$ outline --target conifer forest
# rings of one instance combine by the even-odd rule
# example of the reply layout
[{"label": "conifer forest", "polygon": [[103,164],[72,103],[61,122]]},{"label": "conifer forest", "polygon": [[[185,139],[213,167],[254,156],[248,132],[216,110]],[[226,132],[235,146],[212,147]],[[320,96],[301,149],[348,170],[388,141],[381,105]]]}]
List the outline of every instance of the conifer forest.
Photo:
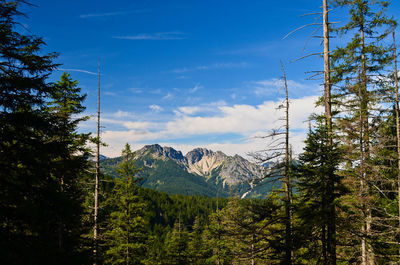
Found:
[{"label": "conifer forest", "polygon": [[[103,169],[99,152],[106,143],[99,132],[83,133],[78,126],[92,118],[85,114],[85,94],[71,73],[65,71],[57,81],[50,81],[50,77],[61,66],[55,61],[59,54],[45,52],[45,39],[21,28],[20,18],[25,17],[24,7],[32,4],[25,1],[0,0],[0,264],[8,265],[51,264],[203,265],[322,264],[327,265],[340,264],[381,265],[400,264],[400,120],[396,33],[397,19],[387,14],[391,7],[388,0],[319,0],[320,9],[315,23],[318,39],[309,41],[322,42],[316,55],[322,68],[312,74],[320,78],[320,95],[316,103],[323,111],[310,116],[305,146],[301,154],[294,156],[291,148],[291,83],[285,79],[289,73],[282,64],[277,66],[281,72],[285,97],[280,109],[285,119],[284,126],[264,136],[265,145],[249,155],[257,162],[268,167],[262,177],[251,185],[264,185],[271,180],[277,182],[270,191],[257,198],[238,197],[233,191],[212,197],[166,193],[143,187],[146,176],[140,173],[145,169],[136,162],[134,149],[127,143],[112,174]],[[338,10],[346,15],[341,23],[331,22],[329,14]],[[295,38],[305,27],[299,25],[284,38]]]}]

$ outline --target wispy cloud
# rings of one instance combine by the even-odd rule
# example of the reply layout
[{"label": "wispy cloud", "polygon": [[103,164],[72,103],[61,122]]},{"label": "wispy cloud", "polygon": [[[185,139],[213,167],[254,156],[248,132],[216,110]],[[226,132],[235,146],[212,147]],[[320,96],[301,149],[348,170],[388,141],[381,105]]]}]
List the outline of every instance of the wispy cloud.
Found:
[{"label": "wispy cloud", "polygon": [[144,89],[140,88],[132,87],[133,88],[129,88],[128,90],[136,94],[138,94],[142,93]]},{"label": "wispy cloud", "polygon": [[190,91],[190,93],[194,93],[200,89],[201,89],[204,87],[199,84],[196,84]]},{"label": "wispy cloud", "polygon": [[177,31],[173,31],[171,32],[148,33],[144,33],[135,35],[117,36],[113,36],[114,39],[133,40],[179,40],[186,39],[186,37],[184,33]]},{"label": "wispy cloud", "polygon": [[199,115],[201,114],[209,116],[220,112],[220,107],[226,106],[228,104],[224,101],[222,99],[221,101],[213,102],[199,105],[191,106],[183,106],[174,111],[175,114],[179,117],[187,115]]},{"label": "wispy cloud", "polygon": [[94,18],[105,17],[118,16],[130,14],[137,13],[143,13],[148,11],[146,10],[130,10],[128,11],[119,11],[113,12],[99,13],[83,14],[78,17],[85,19],[83,18]]},{"label": "wispy cloud", "polygon": [[172,99],[174,96],[172,93],[168,92],[167,95],[166,95],[161,99],[167,100]]},{"label": "wispy cloud", "polygon": [[114,118],[136,118],[136,116],[132,113],[120,110],[117,111],[117,112],[107,115]]},{"label": "wispy cloud", "polygon": [[158,113],[159,112],[163,110],[163,108],[158,105],[154,104],[152,105],[150,105],[149,108],[153,111]]},{"label": "wispy cloud", "polygon": [[[282,79],[273,78],[269,79],[249,82],[248,85],[253,91],[257,96],[284,95],[284,84]],[[290,97],[301,97],[307,95],[314,95],[318,93],[319,86],[315,84],[306,84],[302,83],[292,80],[287,80],[288,89]]]},{"label": "wispy cloud", "polygon": [[73,72],[77,72],[84,73],[92,75],[98,75],[98,73],[93,72],[85,70],[79,69],[71,69],[59,68],[56,70],[60,71]]},{"label": "wispy cloud", "polygon": [[106,91],[102,94],[109,96],[117,96],[117,93],[108,91]]},{"label": "wispy cloud", "polygon": [[216,63],[208,65],[202,65],[191,68],[183,67],[185,68],[180,68],[169,71],[166,72],[168,73],[174,73],[178,74],[195,71],[201,71],[219,69],[225,69],[240,68],[244,68],[249,67],[249,64],[245,62],[227,62],[223,63]]},{"label": "wispy cloud", "polygon": [[221,69],[238,68],[244,68],[249,66],[248,63],[244,62],[235,63],[229,62],[227,63],[217,63],[210,65],[203,66],[199,66],[195,69],[200,70],[204,70]]}]

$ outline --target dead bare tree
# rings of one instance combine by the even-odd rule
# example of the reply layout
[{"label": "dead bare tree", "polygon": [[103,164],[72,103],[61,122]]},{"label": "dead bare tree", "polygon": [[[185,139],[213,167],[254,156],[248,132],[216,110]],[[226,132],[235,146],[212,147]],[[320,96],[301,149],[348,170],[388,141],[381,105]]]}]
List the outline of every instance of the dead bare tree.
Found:
[{"label": "dead bare tree", "polygon": [[96,151],[96,161],[95,170],[96,168],[95,176],[95,180],[94,201],[94,217],[93,240],[93,251],[94,265],[98,264],[98,222],[99,199],[99,187],[100,165],[100,60],[99,58],[98,69],[98,89],[97,112],[97,128]]},{"label": "dead bare tree", "polygon": [[285,91],[285,100],[278,106],[278,110],[284,110],[285,116],[278,120],[284,120],[284,125],[271,131],[268,135],[257,138],[267,139],[269,141],[266,148],[264,150],[253,152],[248,155],[252,156],[258,163],[263,164],[268,163],[269,167],[265,175],[260,179],[258,179],[256,184],[261,185],[271,182],[279,181],[283,184],[284,202],[284,209],[285,213],[284,220],[285,231],[284,240],[285,247],[284,264],[293,264],[293,258],[292,215],[292,188],[291,165],[290,134],[289,105],[290,105],[287,81],[284,67],[282,61],[281,62],[283,87]]}]

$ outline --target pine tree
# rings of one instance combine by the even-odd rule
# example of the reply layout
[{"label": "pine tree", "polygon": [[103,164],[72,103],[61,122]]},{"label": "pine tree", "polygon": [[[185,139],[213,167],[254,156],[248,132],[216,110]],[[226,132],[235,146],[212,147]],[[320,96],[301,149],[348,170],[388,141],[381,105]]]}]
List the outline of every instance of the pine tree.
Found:
[{"label": "pine tree", "polygon": [[373,169],[371,159],[374,155],[372,151],[372,139],[371,135],[373,131],[371,121],[374,117],[380,103],[377,96],[380,89],[377,78],[382,72],[391,60],[390,49],[384,45],[382,41],[390,32],[393,21],[384,14],[385,9],[388,5],[388,1],[352,0],[335,0],[335,5],[349,10],[349,22],[336,30],[341,34],[348,34],[352,38],[346,46],[336,48],[332,54],[332,84],[335,84],[338,100],[334,101],[341,113],[338,119],[338,125],[340,129],[343,142],[347,146],[345,158],[347,160],[346,167],[343,172],[346,176],[346,182],[352,186],[357,186],[352,196],[357,196],[360,200],[354,200],[348,196],[348,202],[358,209],[360,215],[356,214],[353,219],[361,217],[362,221],[360,234],[360,260],[363,265],[375,263],[373,244],[374,240],[373,223],[374,202],[373,197],[376,191],[373,185],[375,178],[379,177]]},{"label": "pine tree", "polygon": [[171,265],[182,265],[189,264],[189,254],[188,250],[189,234],[187,230],[179,219],[175,224],[172,230],[168,234],[165,241],[166,255],[166,264]]},{"label": "pine tree", "polygon": [[[310,130],[307,138],[305,142],[306,144],[304,151],[299,158],[299,163],[296,168],[297,182],[297,187],[299,194],[297,213],[301,222],[299,226],[301,237],[303,244],[307,246],[307,251],[302,254],[303,258],[310,261],[318,261],[322,264],[330,264],[328,241],[328,228],[331,220],[331,207],[337,207],[337,203],[336,199],[342,195],[345,190],[341,186],[341,178],[337,175],[336,170],[341,160],[341,152],[338,148],[338,144],[334,142],[331,144],[326,141],[328,134],[328,129],[324,118],[319,117],[315,130]],[[329,186],[333,176],[334,186],[334,199],[331,203],[328,199],[331,196]],[[333,217],[337,220],[337,215]]]},{"label": "pine tree", "polygon": [[140,197],[137,184],[138,180],[135,176],[138,171],[133,164],[133,154],[128,143],[122,152],[123,160],[117,167],[116,170],[120,177],[115,180],[115,185],[106,203],[107,206],[110,207],[111,211],[105,233],[107,249],[105,255],[106,264],[144,264],[147,249],[146,244],[148,237],[146,229],[147,220],[146,219],[145,209],[146,205]]},{"label": "pine tree", "polygon": [[194,223],[192,230],[193,231],[189,233],[188,252],[189,260],[190,264],[197,265],[201,265],[205,264],[205,254],[206,250],[204,248],[203,231],[202,226],[203,228],[204,224],[202,224],[201,219],[197,216]]},{"label": "pine tree", "polygon": [[[53,116],[55,126],[53,133],[53,141],[58,144],[57,156],[53,160],[53,167],[51,171],[52,177],[59,183],[56,189],[57,195],[57,200],[60,204],[55,214],[59,220],[58,229],[58,247],[60,255],[73,256],[77,252],[81,252],[79,238],[83,234],[81,220],[84,212],[82,207],[83,203],[83,192],[80,182],[85,171],[91,166],[88,161],[89,151],[86,145],[89,139],[89,134],[77,133],[77,127],[79,123],[89,118],[85,116],[77,118],[77,115],[81,114],[85,108],[82,103],[87,95],[81,95],[77,80],[73,81],[71,77],[68,73],[63,73],[59,81],[54,84],[50,100],[47,104],[47,112]],[[68,258],[62,258],[64,262]]]},{"label": "pine tree", "polygon": [[[60,139],[60,132],[61,124],[72,122],[67,118],[61,118],[60,113],[50,111],[46,103],[54,97],[58,88],[47,82],[48,77],[56,66],[53,62],[56,55],[51,53],[42,55],[41,49],[44,44],[43,40],[38,37],[20,34],[16,17],[23,15],[18,9],[25,1],[0,1],[0,89],[0,223],[0,253],[4,264],[38,264],[75,263],[68,255],[73,253],[60,252],[60,245],[70,248],[77,238],[63,228],[60,210],[65,206],[70,205],[65,209],[79,216],[79,196],[75,189],[68,185],[60,185],[61,176],[59,170],[61,165],[70,171],[75,173],[83,167],[82,157],[74,157],[70,146]],[[68,138],[76,140],[73,126],[63,135]],[[67,156],[74,159],[74,163],[64,165],[60,158]],[[82,142],[75,145],[77,149]]]},{"label": "pine tree", "polygon": [[229,238],[228,238],[226,233],[225,228],[223,221],[223,214],[219,209],[216,212],[210,215],[210,219],[209,224],[204,232],[204,236],[206,243],[206,247],[209,251],[207,261],[206,259],[207,264],[226,265],[231,264],[233,258],[233,254],[228,242]]}]

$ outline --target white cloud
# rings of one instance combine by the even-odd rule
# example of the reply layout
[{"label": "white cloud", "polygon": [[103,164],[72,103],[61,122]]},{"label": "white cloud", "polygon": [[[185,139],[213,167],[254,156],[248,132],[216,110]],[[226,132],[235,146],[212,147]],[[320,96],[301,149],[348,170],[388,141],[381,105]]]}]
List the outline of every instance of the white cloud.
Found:
[{"label": "white cloud", "polygon": [[143,135],[147,132],[142,132],[157,126],[158,125],[153,123],[147,122],[123,122],[122,125],[126,128],[132,130],[136,130],[138,134],[139,133]]},{"label": "white cloud", "polygon": [[132,40],[179,40],[186,39],[186,37],[184,33],[177,31],[173,31],[171,32],[167,32],[149,33],[145,33],[134,35],[117,36],[111,37],[115,39]]},{"label": "white cloud", "polygon": [[159,112],[163,110],[163,108],[158,105],[154,104],[152,105],[149,106],[149,107],[152,111],[157,112]]},{"label": "white cloud", "polygon": [[[123,146],[126,142],[138,144],[144,142],[149,143],[155,143],[170,142],[174,139],[178,139],[195,136],[201,141],[202,137],[204,142],[202,146],[216,150],[220,150],[232,154],[237,153],[243,155],[249,152],[259,150],[265,146],[257,140],[253,136],[267,134],[269,130],[275,129],[281,126],[284,122],[279,118],[283,117],[284,113],[276,108],[281,104],[280,100],[276,101],[267,101],[262,104],[256,106],[246,105],[237,105],[229,106],[224,102],[217,102],[206,105],[178,107],[176,111],[173,119],[165,122],[132,122],[128,120],[122,121],[118,121],[120,125],[124,126],[127,130],[106,130],[102,136],[106,143],[113,147],[113,149],[103,148],[105,155],[111,156],[117,146]],[[300,152],[303,145],[302,142],[304,140],[308,125],[307,122],[309,115],[314,112],[322,112],[321,108],[315,108],[314,104],[318,97],[316,96],[310,96],[297,99],[292,99],[290,106],[290,122],[291,130],[296,131],[292,136],[292,142],[295,152]],[[231,134],[240,135],[243,140],[238,142],[216,143],[210,144],[204,136],[214,134],[218,135]],[[125,112],[119,112],[122,118]],[[176,145],[171,144],[171,146],[176,147]]]},{"label": "white cloud", "polygon": [[132,113],[120,110],[118,110],[118,111],[110,115],[113,117],[118,118],[123,118],[134,117],[134,115]]},{"label": "white cloud", "polygon": [[[267,101],[262,104],[255,106],[247,105],[219,106],[219,115],[208,117],[183,115],[172,121],[168,122],[166,126],[168,131],[176,135],[195,135],[216,133],[220,134],[225,133],[236,133],[248,135],[252,132],[265,129],[270,130],[279,126],[279,118],[283,116],[283,113],[276,109],[282,101]],[[295,99],[291,100],[290,115],[292,123],[291,125],[293,129],[303,129],[307,127],[303,121],[307,120],[309,115],[315,110],[314,103],[318,97],[312,96],[299,99]],[[185,108],[184,110],[198,110],[193,108]]]},{"label": "white cloud", "polygon": [[179,114],[188,115],[192,115],[201,111],[202,109],[201,107],[197,106],[186,106],[182,107],[179,107],[178,110],[180,110],[175,113]]}]

